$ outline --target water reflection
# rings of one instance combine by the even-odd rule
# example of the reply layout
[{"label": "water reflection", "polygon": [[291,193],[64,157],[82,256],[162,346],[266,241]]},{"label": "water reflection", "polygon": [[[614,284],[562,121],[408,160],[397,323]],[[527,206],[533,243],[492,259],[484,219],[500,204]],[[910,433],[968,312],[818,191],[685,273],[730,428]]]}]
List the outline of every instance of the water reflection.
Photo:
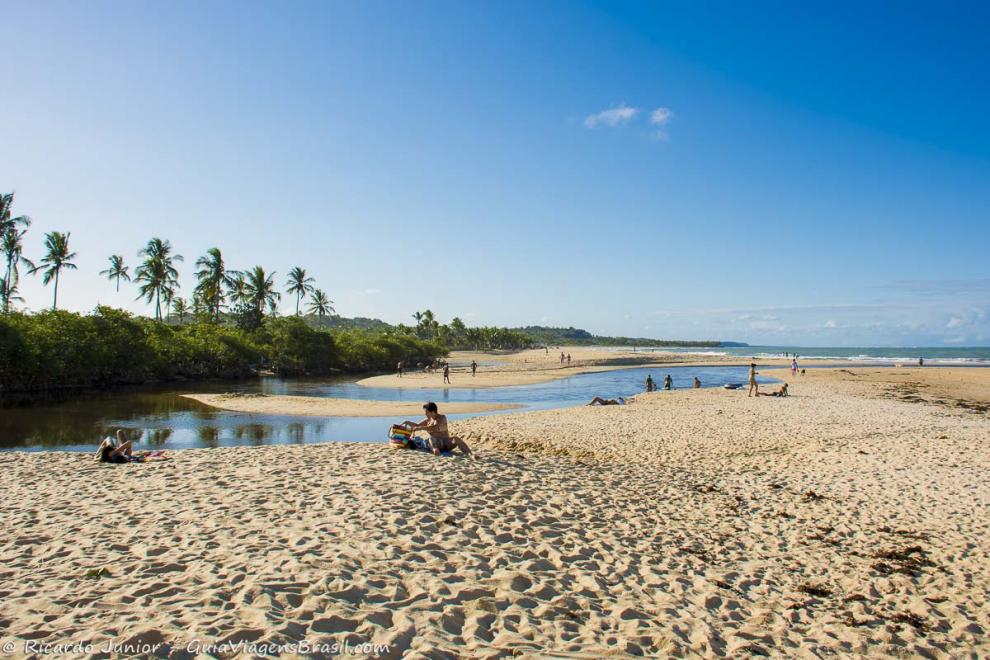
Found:
[{"label": "water reflection", "polygon": [[468,389],[435,388],[419,389],[363,388],[351,380],[286,380],[270,378],[233,382],[191,384],[186,387],[146,387],[55,398],[29,405],[8,405],[0,409],[0,448],[92,450],[101,438],[123,428],[138,448],[214,447],[229,445],[296,444],[338,440],[381,442],[394,418],[320,418],[246,414],[218,410],[179,396],[183,392],[253,392],[393,401],[475,402],[521,403],[530,410],[583,404],[595,396],[629,396],[642,390],[647,373],[659,381],[670,372],[676,389],[688,388],[696,374],[705,386],[719,386],[725,382],[743,382],[747,376],[745,367],[674,367],[666,369],[640,368],[580,375],[537,385]]}]

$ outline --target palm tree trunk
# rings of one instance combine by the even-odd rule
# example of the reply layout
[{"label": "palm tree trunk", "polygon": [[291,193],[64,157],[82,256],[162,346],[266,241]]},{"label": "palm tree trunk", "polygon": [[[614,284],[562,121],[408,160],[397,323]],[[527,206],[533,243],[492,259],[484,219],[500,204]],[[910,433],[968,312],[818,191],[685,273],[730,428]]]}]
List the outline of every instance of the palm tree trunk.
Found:
[{"label": "palm tree trunk", "polygon": [[3,311],[6,312],[9,310],[9,299],[12,288],[11,274],[12,266],[12,260],[8,255],[6,267],[6,276],[4,282],[4,287],[2,291],[0,291],[0,295],[2,295]]},{"label": "palm tree trunk", "polygon": [[119,294],[120,277],[119,273],[116,277],[116,290]]},{"label": "palm tree trunk", "polygon": [[160,290],[156,288],[156,322],[161,320],[160,297]]},{"label": "palm tree trunk", "polygon": [[59,270],[56,270],[55,279],[54,293],[53,302],[53,311],[57,310],[57,298],[59,279]]},{"label": "palm tree trunk", "polygon": [[300,297],[301,294],[297,293],[296,316],[297,315],[298,316],[299,315],[299,311]]}]

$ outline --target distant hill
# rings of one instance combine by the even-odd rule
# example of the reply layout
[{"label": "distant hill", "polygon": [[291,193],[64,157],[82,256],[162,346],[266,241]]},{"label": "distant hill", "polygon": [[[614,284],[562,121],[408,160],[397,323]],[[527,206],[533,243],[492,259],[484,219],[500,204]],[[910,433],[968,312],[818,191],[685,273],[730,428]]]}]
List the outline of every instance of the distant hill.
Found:
[{"label": "distant hill", "polygon": [[[665,340],[648,338],[618,337],[594,335],[587,330],[571,327],[528,326],[509,329],[529,337],[534,345],[592,345],[654,347],[702,347],[711,348],[725,346],[742,347],[748,344],[736,342],[674,340]],[[378,319],[359,317],[351,318],[336,316],[323,318],[323,327],[333,329],[358,329],[378,332],[393,331],[398,327]],[[306,322],[317,328],[321,323],[317,316],[310,314],[305,316]]]},{"label": "distant hill", "polygon": [[704,347],[711,348],[731,345],[736,346],[745,346],[745,344],[731,342],[709,341],[668,340],[646,338],[602,336],[594,335],[585,330],[571,327],[563,328],[540,326],[528,326],[514,329],[531,337],[536,344],[559,345],[597,345],[651,347]]}]

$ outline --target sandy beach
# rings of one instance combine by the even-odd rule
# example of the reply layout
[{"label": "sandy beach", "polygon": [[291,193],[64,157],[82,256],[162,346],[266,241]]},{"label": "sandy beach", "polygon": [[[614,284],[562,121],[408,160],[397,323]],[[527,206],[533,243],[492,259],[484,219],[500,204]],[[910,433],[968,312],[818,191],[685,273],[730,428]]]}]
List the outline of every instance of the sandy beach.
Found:
[{"label": "sandy beach", "polygon": [[[404,416],[414,416],[418,419],[423,417],[422,401],[406,402],[341,399],[322,397],[232,393],[228,394],[186,394],[182,396],[219,409],[257,414],[330,417],[337,416],[361,417]],[[516,404],[488,403],[447,403],[444,407],[448,413],[474,413],[514,409],[522,406]]]},{"label": "sandy beach", "polygon": [[[481,388],[537,384],[580,374],[655,365],[676,366],[749,365],[750,359],[738,357],[669,352],[655,352],[607,349],[602,347],[565,347],[546,352],[542,349],[498,352],[453,351],[449,359],[452,366],[450,384],[444,384],[441,371],[409,370],[400,377],[396,374],[386,374],[360,379],[357,384],[371,387],[414,388]],[[760,360],[762,365],[785,366],[790,362],[782,358]],[[468,365],[473,360],[480,365],[476,375],[472,376]],[[560,362],[561,351],[571,356],[571,362]],[[816,360],[815,365],[830,364],[834,361]]]},{"label": "sandy beach", "polygon": [[[629,406],[568,409],[473,418],[452,424],[479,452],[478,461],[353,443],[176,451],[167,463],[106,466],[74,453],[0,453],[5,504],[0,519],[9,532],[0,546],[0,637],[17,643],[149,643],[161,656],[190,657],[191,644],[344,644],[368,657],[494,657],[556,653],[571,657],[764,654],[790,656],[871,654],[976,657],[989,653],[990,489],[990,415],[969,408],[889,398],[888,386],[830,369],[794,381],[790,399],[750,398],[738,390],[684,390],[640,395]],[[985,380],[985,369],[953,375],[940,370],[933,378]]]}]

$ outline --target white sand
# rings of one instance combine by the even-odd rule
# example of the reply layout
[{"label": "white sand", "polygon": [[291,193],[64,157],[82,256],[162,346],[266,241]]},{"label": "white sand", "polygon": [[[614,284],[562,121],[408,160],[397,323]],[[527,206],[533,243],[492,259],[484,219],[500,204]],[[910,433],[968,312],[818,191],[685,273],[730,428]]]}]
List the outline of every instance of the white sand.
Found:
[{"label": "white sand", "polygon": [[[152,641],[179,657],[190,641],[389,643],[389,657],[490,657],[556,654],[592,658],[632,654],[689,656],[768,654],[779,657],[876,655],[962,657],[989,655],[990,521],[990,416],[966,410],[883,398],[880,386],[810,380],[795,383],[791,399],[747,398],[745,392],[705,390],[642,395],[630,406],[522,413],[465,420],[452,425],[481,451],[478,461],[358,444],[205,449],[174,452],[175,460],[160,464],[104,466],[76,453],[0,453],[5,536],[0,543],[0,639],[35,642]],[[87,579],[86,572],[101,566],[111,575]]]}]

